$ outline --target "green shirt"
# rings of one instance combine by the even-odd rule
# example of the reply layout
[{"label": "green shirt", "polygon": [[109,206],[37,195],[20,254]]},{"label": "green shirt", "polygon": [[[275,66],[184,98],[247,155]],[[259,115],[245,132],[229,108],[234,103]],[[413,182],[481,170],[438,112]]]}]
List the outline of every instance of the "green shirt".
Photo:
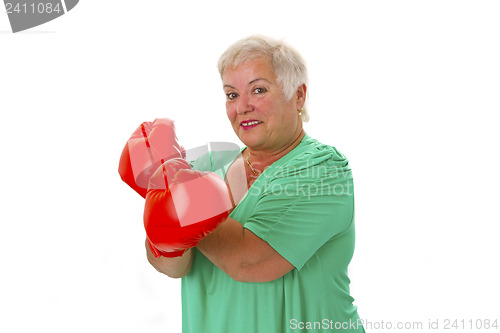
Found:
[{"label": "green shirt", "polygon": [[[182,280],[183,333],[231,333],[330,332],[336,331],[365,332],[358,320],[357,308],[352,304],[354,299],[350,296],[347,268],[353,254],[355,240],[354,223],[354,204],[352,174],[346,158],[333,147],[322,144],[306,135],[297,147],[267,168],[253,184],[246,195],[233,211],[230,216],[269,244],[295,267],[282,277],[270,282],[260,283],[237,282],[213,264],[194,247],[191,272]],[[222,169],[221,176],[227,170],[229,164]]]}]

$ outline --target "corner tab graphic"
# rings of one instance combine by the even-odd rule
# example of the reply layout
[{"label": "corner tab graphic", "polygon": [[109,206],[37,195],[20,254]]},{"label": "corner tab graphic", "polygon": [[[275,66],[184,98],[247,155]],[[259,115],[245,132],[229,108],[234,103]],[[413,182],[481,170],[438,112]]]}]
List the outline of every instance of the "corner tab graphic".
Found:
[{"label": "corner tab graphic", "polygon": [[29,29],[43,24],[63,15],[75,7],[80,0],[4,0],[5,7],[13,33]]}]

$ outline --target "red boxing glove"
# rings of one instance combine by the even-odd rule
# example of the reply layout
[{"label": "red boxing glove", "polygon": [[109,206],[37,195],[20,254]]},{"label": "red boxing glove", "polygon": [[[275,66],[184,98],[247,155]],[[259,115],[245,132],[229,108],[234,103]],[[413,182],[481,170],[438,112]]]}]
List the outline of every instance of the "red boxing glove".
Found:
[{"label": "red boxing glove", "polygon": [[227,218],[232,207],[229,190],[223,179],[213,172],[203,172],[192,170],[186,161],[176,158],[165,162],[154,174],[151,178],[146,197],[144,216],[144,223],[150,246],[155,256],[175,257],[180,256],[188,249],[197,245],[199,241],[212,231],[223,221]]},{"label": "red boxing glove", "polygon": [[143,197],[145,197],[148,189],[149,179],[162,163],[172,158],[183,157],[184,150],[178,143],[175,131],[174,122],[166,118],[161,119],[156,119],[152,122],[143,122],[134,132],[129,139],[122,152],[120,159],[118,171],[123,181],[127,184]]}]

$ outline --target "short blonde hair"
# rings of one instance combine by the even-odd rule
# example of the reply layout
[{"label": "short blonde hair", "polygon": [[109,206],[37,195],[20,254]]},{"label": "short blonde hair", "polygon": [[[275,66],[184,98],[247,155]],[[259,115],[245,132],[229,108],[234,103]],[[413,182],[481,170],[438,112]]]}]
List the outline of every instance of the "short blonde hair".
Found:
[{"label": "short blonde hair", "polygon": [[[297,50],[292,47],[281,40],[277,40],[269,37],[258,35],[253,35],[240,40],[231,45],[220,57],[218,63],[218,68],[221,78],[227,68],[234,67],[246,61],[257,58],[262,57],[269,59],[273,70],[277,78],[278,83],[282,86],[285,100],[289,101],[297,90],[302,84],[308,85],[308,75],[305,61]],[[305,122],[309,120],[309,115],[305,105],[303,106],[301,119]]]}]

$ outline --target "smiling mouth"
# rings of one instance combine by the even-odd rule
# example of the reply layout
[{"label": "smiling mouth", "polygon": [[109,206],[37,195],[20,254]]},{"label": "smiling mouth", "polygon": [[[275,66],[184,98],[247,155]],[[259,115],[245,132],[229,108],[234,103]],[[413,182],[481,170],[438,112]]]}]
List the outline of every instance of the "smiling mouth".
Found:
[{"label": "smiling mouth", "polygon": [[244,121],[240,123],[240,126],[246,129],[247,128],[251,128],[262,123],[262,121],[255,120],[252,120],[248,121]]}]

